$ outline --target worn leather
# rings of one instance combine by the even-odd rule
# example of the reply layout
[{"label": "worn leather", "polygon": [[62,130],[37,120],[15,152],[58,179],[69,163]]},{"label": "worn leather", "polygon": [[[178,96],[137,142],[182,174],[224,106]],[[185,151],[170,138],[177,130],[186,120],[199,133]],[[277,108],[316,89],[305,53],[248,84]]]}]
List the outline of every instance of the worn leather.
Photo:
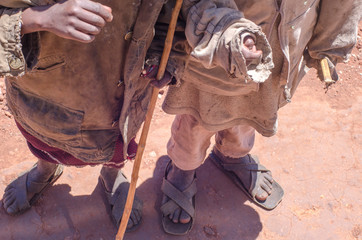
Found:
[{"label": "worn leather", "polygon": [[[147,49],[153,37],[153,28],[164,1],[149,1],[133,0],[115,1],[99,0],[98,2],[111,7],[114,18],[112,22],[106,25],[92,43],[86,44],[64,39],[48,32],[40,32],[35,46],[26,45],[22,48],[27,50],[26,56],[32,55],[31,61],[25,74],[20,77],[10,76],[6,77],[8,104],[17,122],[29,133],[51,146],[59,148],[86,162],[105,162],[112,158],[115,143],[120,133],[120,127],[119,120],[122,107],[126,116],[132,107],[129,103],[142,96],[148,87],[148,81],[138,83]],[[133,122],[133,118],[137,118],[139,122],[124,134],[131,132],[133,138],[139,126],[143,120],[148,101],[144,101],[143,107],[137,110],[129,122]],[[23,43],[33,42],[27,38],[34,38],[34,34],[24,35]],[[36,1],[40,4],[47,4],[47,1]],[[129,138],[125,138],[127,143]]]}]

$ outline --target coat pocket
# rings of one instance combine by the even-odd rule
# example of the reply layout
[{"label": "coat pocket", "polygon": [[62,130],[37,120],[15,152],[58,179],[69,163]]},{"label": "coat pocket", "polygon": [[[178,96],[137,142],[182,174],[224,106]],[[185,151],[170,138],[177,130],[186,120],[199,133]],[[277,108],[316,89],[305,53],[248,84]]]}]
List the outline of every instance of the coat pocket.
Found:
[{"label": "coat pocket", "polygon": [[46,73],[50,71],[54,70],[63,66],[66,64],[65,57],[62,55],[52,55],[54,56],[49,56],[40,58],[39,57],[38,62],[34,68],[30,73]]},{"label": "coat pocket", "polygon": [[74,143],[82,141],[80,131],[84,116],[84,112],[72,109],[53,102],[49,101],[29,92],[24,91],[15,86],[11,86],[10,91],[9,105],[16,119],[23,125],[25,125],[25,130],[31,129],[31,134],[43,136],[58,141],[68,141]]}]

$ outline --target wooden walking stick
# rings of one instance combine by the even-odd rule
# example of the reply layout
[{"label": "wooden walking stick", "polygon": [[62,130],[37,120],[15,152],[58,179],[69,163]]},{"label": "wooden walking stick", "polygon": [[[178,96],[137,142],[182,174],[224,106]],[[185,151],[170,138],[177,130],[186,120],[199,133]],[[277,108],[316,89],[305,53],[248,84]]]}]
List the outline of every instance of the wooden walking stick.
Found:
[{"label": "wooden walking stick", "polygon": [[[141,161],[145,147],[146,141],[150,126],[150,124],[155,107],[159,91],[158,88],[153,88],[151,99],[148,110],[143,127],[134,163],[130,185],[122,219],[116,236],[116,240],[122,240],[124,236],[128,222],[132,209],[136,187]],[[177,20],[182,4],[183,0],[177,0],[177,1],[173,10],[171,19],[168,30],[167,35],[165,42],[164,49],[161,59],[157,75],[157,80],[161,80],[164,75],[167,63],[172,46],[173,38],[176,26]]]}]

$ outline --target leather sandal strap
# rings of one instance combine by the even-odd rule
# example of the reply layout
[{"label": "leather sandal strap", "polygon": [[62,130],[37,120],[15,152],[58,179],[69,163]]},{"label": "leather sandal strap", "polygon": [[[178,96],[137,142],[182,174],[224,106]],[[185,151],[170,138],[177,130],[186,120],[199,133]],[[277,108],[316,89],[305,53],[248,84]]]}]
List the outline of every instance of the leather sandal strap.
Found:
[{"label": "leather sandal strap", "polygon": [[195,211],[194,207],[192,203],[189,199],[193,197],[196,193],[197,192],[196,183],[196,177],[191,184],[186,190],[182,192],[171,184],[168,180],[164,178],[163,181],[161,189],[164,194],[171,199],[171,200],[166,203],[162,206],[161,207],[161,211],[165,214],[163,215],[167,215],[173,212],[178,206],[182,208],[184,210],[192,217],[194,216],[195,212]]}]

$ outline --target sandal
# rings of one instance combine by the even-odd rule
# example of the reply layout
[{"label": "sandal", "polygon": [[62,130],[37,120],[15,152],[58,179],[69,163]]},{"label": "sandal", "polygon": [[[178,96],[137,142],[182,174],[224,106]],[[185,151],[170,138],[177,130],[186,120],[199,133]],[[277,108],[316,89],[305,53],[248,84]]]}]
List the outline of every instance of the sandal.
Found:
[{"label": "sandal", "polygon": [[[171,184],[167,179],[167,175],[169,171],[171,164],[170,160],[166,168],[165,173],[162,184],[161,191],[170,199],[166,203],[161,206],[163,228],[165,232],[174,235],[184,235],[188,233],[192,228],[194,224],[195,216],[195,195],[197,191],[196,182],[196,175],[191,185],[187,189],[182,192]],[[175,223],[167,216],[175,211],[179,207],[185,211],[189,214],[191,218],[190,222],[185,224],[181,223]],[[188,200],[192,197],[192,203]]]},{"label": "sandal", "polygon": [[[118,229],[123,215],[123,213],[127,198],[128,191],[130,183],[124,174],[120,170],[113,186],[112,192],[108,191],[105,186],[105,182],[101,176],[99,176],[99,180],[101,183],[104,190],[107,201],[110,207],[109,214],[113,222]],[[143,204],[141,200],[135,197],[133,204],[132,211],[139,210],[137,211],[142,212]],[[134,225],[130,228],[126,228],[126,232],[132,232],[138,228],[142,220],[138,224]]]},{"label": "sandal", "polygon": [[11,189],[16,189],[16,200],[16,205],[17,211],[14,213],[10,213],[5,210],[8,214],[13,216],[22,214],[33,206],[44,192],[57,181],[58,178],[62,175],[63,171],[63,165],[58,165],[53,174],[48,180],[47,182],[37,182],[31,181],[29,184],[29,188],[31,188],[31,192],[35,193],[33,197],[28,201],[27,198],[27,181],[28,175],[31,171],[35,171],[37,164],[33,164],[35,165],[29,170],[22,174],[16,179],[11,182],[5,189],[5,193]]},{"label": "sandal", "polygon": [[[252,156],[248,154],[244,162],[238,163],[231,163],[233,164],[226,163],[222,160],[223,156],[214,146],[214,148],[209,156],[209,157],[217,167],[223,171],[247,196],[251,200],[256,204],[261,207],[267,210],[272,210],[281,202],[284,192],[280,185],[274,180],[272,184],[272,191],[265,201],[261,201],[256,198],[256,193],[259,186],[256,184],[261,176],[261,173],[270,172],[270,170],[266,169],[263,165],[259,164],[259,160],[256,156]],[[240,179],[236,173],[241,171],[244,172],[249,172],[251,175],[251,180],[249,184],[245,183]]]}]

